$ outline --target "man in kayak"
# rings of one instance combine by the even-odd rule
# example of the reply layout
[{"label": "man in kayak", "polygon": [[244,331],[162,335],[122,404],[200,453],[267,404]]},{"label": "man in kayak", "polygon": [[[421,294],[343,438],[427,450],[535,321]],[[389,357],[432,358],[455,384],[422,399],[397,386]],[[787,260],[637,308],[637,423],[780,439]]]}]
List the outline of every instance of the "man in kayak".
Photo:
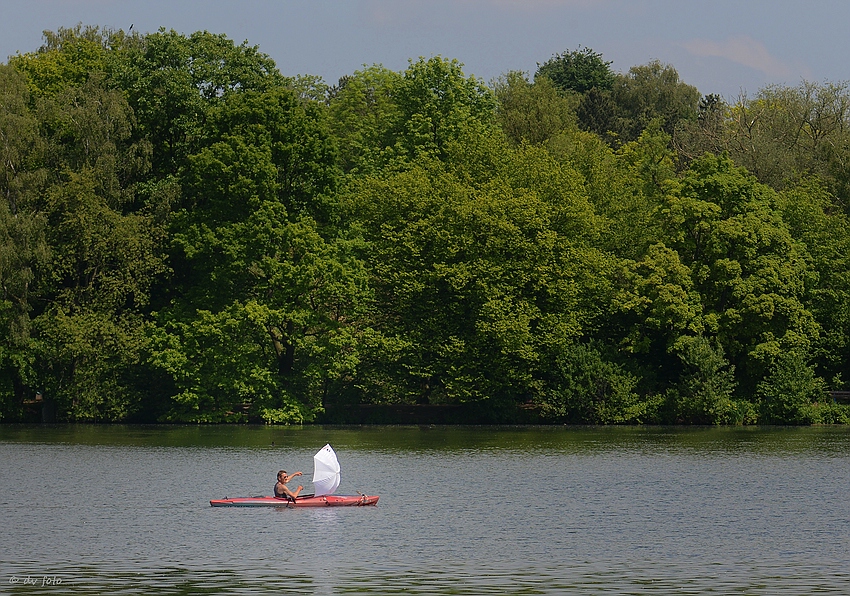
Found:
[{"label": "man in kayak", "polygon": [[280,470],[277,475],[277,482],[274,488],[274,496],[278,498],[283,498],[290,499],[294,501],[303,488],[300,484],[294,492],[285,485],[295,477],[304,475],[299,471],[287,476],[286,470]]}]

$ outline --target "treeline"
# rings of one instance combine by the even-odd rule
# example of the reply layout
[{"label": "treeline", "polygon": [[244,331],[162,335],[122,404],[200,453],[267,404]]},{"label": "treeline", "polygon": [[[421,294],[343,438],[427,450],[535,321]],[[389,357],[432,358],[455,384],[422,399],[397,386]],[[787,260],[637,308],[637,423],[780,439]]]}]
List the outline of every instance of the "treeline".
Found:
[{"label": "treeline", "polygon": [[846,83],[769,88],[730,104],[682,82],[673,66],[653,62],[616,74],[600,54],[584,47],[551,57],[532,75],[511,71],[490,84],[464,74],[460,63],[438,57],[413,61],[402,73],[371,65],[329,86],[315,76],[285,77],[259,49],[202,31],[188,36],[164,30],[144,35],[80,26],[46,34],[43,47],[0,64],[0,410],[4,422],[30,419],[36,392],[54,406],[59,420],[308,423],[329,409],[366,404],[470,405],[486,421],[513,422],[521,410],[543,421],[574,423],[798,424],[848,422],[848,407],[833,403],[827,391],[843,390],[850,371],[850,95]]}]

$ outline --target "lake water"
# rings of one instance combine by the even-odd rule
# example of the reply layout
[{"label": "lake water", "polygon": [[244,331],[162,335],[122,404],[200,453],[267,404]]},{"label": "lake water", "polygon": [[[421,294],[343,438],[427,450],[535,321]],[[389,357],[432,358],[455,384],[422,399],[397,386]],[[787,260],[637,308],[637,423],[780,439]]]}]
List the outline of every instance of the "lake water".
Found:
[{"label": "lake water", "polygon": [[[437,427],[291,428],[269,427],[28,426],[0,425],[0,593],[21,594],[599,594],[850,594],[850,428],[593,428]],[[343,472],[338,494],[379,494],[377,507],[311,509],[211,508],[210,498],[271,494],[277,470],[303,470],[305,490],[311,491],[312,455],[328,441],[336,450]]]}]

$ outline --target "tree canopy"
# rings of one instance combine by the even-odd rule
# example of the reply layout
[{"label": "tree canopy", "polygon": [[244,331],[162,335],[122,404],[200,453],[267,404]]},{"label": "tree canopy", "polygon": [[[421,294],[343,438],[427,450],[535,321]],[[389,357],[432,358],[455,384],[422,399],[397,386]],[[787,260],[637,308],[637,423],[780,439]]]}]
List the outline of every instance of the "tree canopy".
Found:
[{"label": "tree canopy", "polygon": [[847,422],[850,407],[834,402],[826,391],[845,391],[850,373],[850,232],[848,203],[850,106],[845,83],[774,86],[732,103],[682,82],[674,67],[656,61],[618,73],[590,47],[556,54],[530,73],[508,72],[490,85],[465,73],[459,61],[438,56],[412,60],[402,72],[371,64],[329,85],[315,75],[284,76],[260,49],[207,31],[186,35],[164,29],[145,35],[79,26],[46,33],[44,46],[0,65],[0,420],[34,420],[46,403],[58,420],[305,423],[360,407],[440,406],[464,412],[464,421],[617,424],[664,423],[723,424]]}]

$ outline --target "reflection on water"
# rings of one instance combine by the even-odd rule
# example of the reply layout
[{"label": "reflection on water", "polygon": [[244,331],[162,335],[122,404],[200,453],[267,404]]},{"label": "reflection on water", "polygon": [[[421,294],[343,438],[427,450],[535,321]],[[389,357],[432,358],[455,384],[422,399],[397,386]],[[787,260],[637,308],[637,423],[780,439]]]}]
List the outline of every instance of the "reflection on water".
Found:
[{"label": "reflection on water", "polygon": [[437,594],[480,595],[491,594],[687,594],[719,593],[724,594],[845,594],[848,578],[847,574],[819,575],[820,566],[798,569],[776,568],[768,575],[751,575],[746,572],[759,570],[717,564],[705,572],[696,571],[693,565],[668,566],[660,573],[657,564],[642,567],[629,564],[597,565],[579,565],[537,570],[488,570],[461,563],[444,571],[436,570],[408,569],[379,573],[370,568],[351,568],[340,582],[301,573],[284,577],[259,573],[250,574],[227,571],[172,569],[144,569],[128,572],[90,568],[61,569],[52,578],[65,578],[56,587],[44,586],[42,575],[16,576],[20,582],[31,581],[30,585],[19,583],[10,585],[7,593],[32,595],[49,594],[167,594],[171,595],[226,594]]},{"label": "reflection on water", "polygon": [[[705,592],[759,594],[850,593],[850,527],[845,504],[850,471],[850,429],[840,427],[763,429],[432,427],[337,428],[94,426],[12,426],[0,426],[0,508],[4,520],[0,553],[0,590],[15,594],[281,594],[693,594]],[[341,495],[360,491],[382,495],[378,507],[318,509],[237,509],[208,507],[209,498],[270,494],[277,469],[302,469],[307,492],[314,453],[326,442],[333,444],[342,465]]]},{"label": "reflection on water", "polygon": [[142,447],[257,448],[277,449],[308,448],[332,436],[334,445],[353,450],[404,452],[418,451],[497,450],[544,450],[588,452],[611,450],[657,450],[662,449],[708,451],[746,451],[754,453],[776,454],[798,451],[840,451],[850,436],[850,428],[839,426],[805,427],[659,427],[645,426],[623,427],[551,427],[481,426],[457,427],[433,426],[411,427],[398,426],[372,427],[281,427],[256,425],[226,426],[176,425],[14,425],[0,425],[0,441],[11,443],[32,443]]}]

